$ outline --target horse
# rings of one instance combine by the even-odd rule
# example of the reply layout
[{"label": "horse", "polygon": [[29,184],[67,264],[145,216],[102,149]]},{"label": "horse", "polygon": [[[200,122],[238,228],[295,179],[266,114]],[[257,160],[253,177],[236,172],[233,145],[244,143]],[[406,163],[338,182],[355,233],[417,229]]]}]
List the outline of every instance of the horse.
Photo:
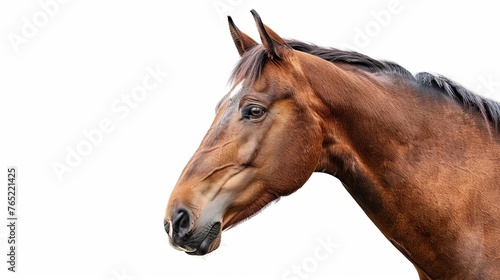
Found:
[{"label": "horse", "polygon": [[230,33],[240,57],[230,77],[230,91],[218,102],[214,120],[198,148],[183,170],[169,198],[164,219],[164,226],[171,246],[192,255],[203,255],[218,249],[223,231],[252,216],[268,204],[299,189],[315,171],[335,176],[386,238],[414,265],[421,279],[500,279],[500,142],[500,104],[470,91],[447,77],[424,72],[413,75],[403,67],[393,62],[377,60],[357,52],[323,47],[291,39],[284,39],[263,23],[258,13],[251,10],[260,38],[260,43],[238,29],[232,18],[228,17]]}]

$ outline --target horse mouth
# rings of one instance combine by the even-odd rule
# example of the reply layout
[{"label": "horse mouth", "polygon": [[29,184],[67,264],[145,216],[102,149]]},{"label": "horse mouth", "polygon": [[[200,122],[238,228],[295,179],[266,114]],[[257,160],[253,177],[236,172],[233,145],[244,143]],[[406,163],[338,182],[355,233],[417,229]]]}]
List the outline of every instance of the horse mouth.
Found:
[{"label": "horse mouth", "polygon": [[219,235],[221,228],[221,222],[217,222],[212,225],[210,229],[196,250],[192,251],[186,251],[187,254],[192,255],[204,255],[214,250],[219,246],[220,240]]}]

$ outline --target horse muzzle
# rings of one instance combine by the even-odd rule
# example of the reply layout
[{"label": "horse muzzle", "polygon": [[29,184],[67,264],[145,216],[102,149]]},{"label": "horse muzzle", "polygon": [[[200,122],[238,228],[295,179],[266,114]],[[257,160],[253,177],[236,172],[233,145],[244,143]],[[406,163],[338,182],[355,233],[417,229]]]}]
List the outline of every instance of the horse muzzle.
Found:
[{"label": "horse muzzle", "polygon": [[213,251],[219,246],[221,233],[221,223],[219,222],[208,223],[201,226],[195,226],[195,225],[192,213],[188,210],[184,208],[180,208],[173,213],[170,219],[164,219],[164,227],[169,237],[170,244],[174,248],[185,252],[191,255],[204,255]]}]

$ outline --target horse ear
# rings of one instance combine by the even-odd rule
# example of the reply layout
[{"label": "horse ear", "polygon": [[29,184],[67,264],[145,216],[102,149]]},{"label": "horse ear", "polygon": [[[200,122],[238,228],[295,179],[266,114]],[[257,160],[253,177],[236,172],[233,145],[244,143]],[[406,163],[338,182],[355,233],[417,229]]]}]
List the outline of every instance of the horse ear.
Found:
[{"label": "horse ear", "polygon": [[253,16],[257,26],[258,30],[263,46],[267,53],[270,58],[280,58],[279,49],[280,46],[286,46],[288,49],[288,46],[284,40],[276,33],[271,29],[265,25],[263,23],[259,15],[256,11],[252,9],[251,12]]},{"label": "horse ear", "polygon": [[258,43],[250,37],[238,29],[230,16],[228,16],[228,20],[230,32],[234,43],[237,49],[240,56],[242,56],[244,52],[248,50],[254,46],[258,45]]}]

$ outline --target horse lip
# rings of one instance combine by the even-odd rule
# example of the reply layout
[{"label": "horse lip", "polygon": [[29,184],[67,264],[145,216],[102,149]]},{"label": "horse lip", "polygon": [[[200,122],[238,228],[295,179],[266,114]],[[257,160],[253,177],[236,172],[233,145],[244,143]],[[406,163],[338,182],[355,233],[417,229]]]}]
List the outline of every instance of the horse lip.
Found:
[{"label": "horse lip", "polygon": [[186,251],[187,254],[192,255],[204,255],[210,252],[211,245],[212,245],[214,241],[217,237],[218,236],[221,229],[221,222],[217,222],[213,224],[203,240],[201,242],[197,250],[191,251]]},{"label": "horse lip", "polygon": [[182,251],[183,251],[189,254],[196,251],[198,249],[187,248],[175,245],[171,245],[176,249]]},{"label": "horse lip", "polygon": [[193,252],[197,250],[196,248],[192,248],[188,246],[183,246],[175,244],[172,240],[171,238],[170,240],[170,244],[173,248],[177,250],[186,252],[187,253]]}]

